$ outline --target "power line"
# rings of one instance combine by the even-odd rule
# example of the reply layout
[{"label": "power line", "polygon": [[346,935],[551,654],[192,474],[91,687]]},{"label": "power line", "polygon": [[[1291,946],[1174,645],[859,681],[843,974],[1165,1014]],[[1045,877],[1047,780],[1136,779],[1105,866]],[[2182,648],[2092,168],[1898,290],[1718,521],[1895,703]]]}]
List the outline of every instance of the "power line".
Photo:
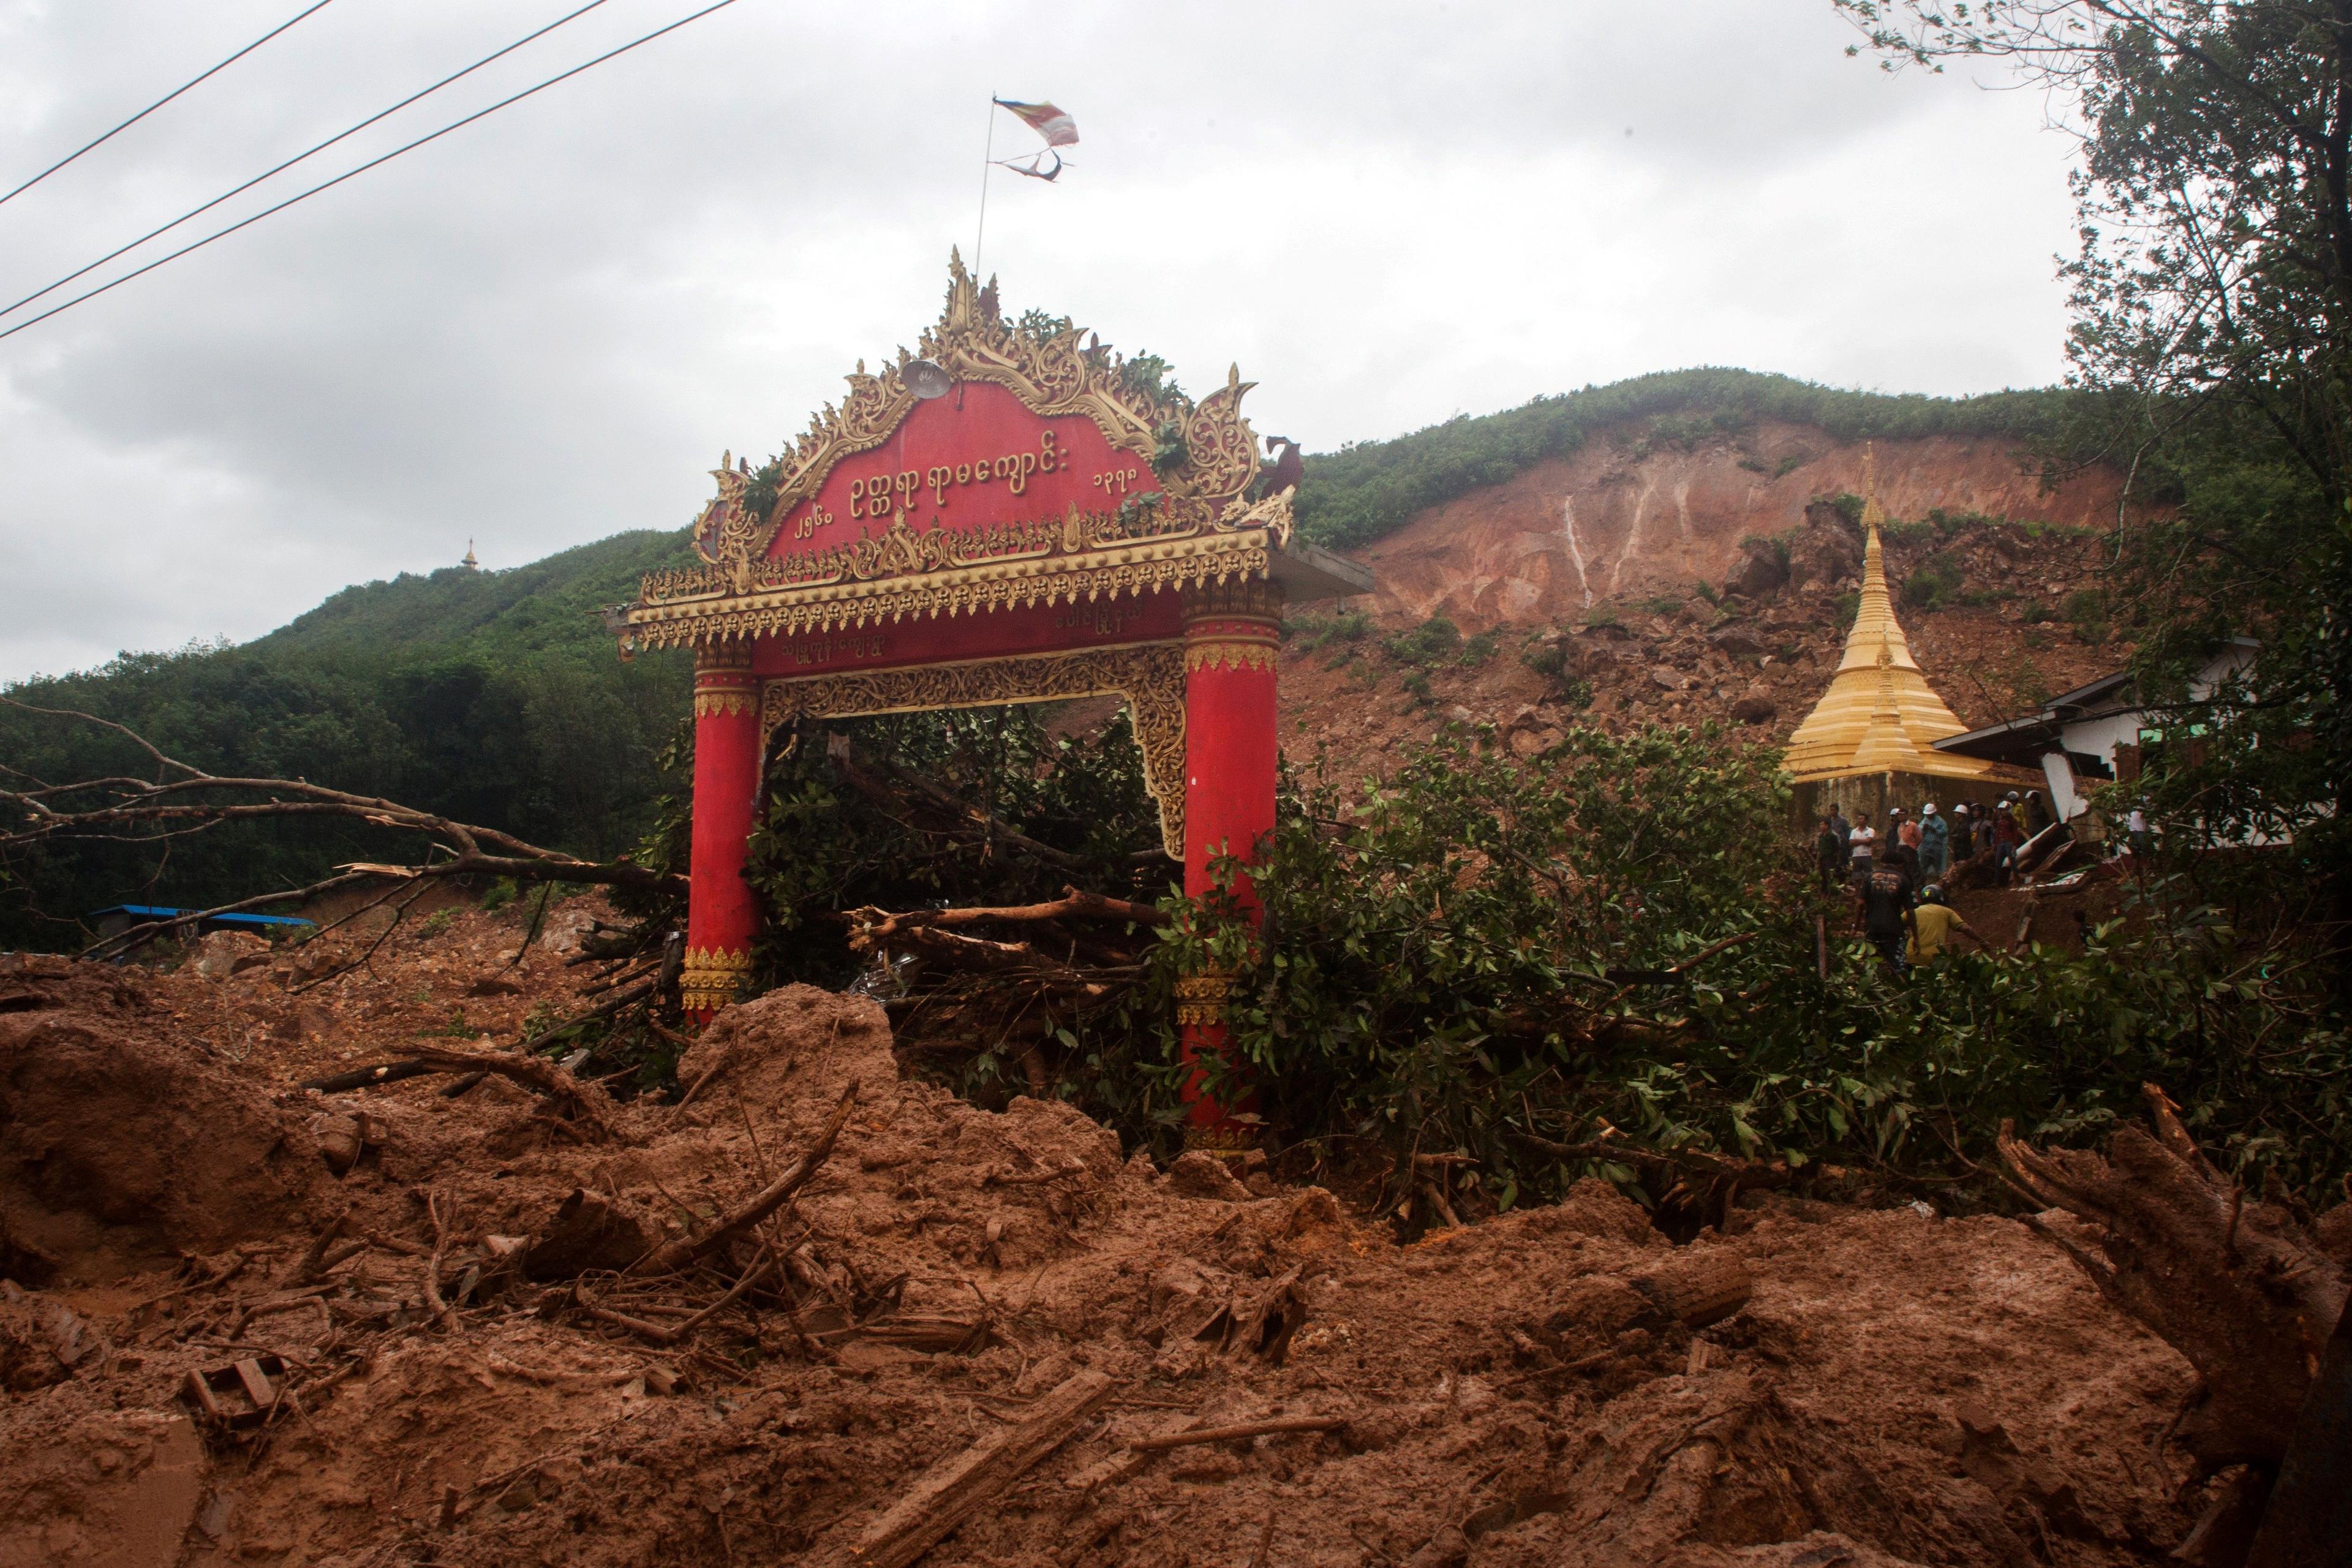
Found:
[{"label": "power line", "polygon": [[591,0],[584,5],[368,118],[78,269],[0,309],[0,317],[9,314],[265,181],[471,73],[520,48],[606,2],[603,0]]},{"label": "power line", "polygon": [[7,202],[186,92],[331,2],[328,0],[318,0],[301,12],[116,126],[0,197],[0,205]]},{"label": "power line", "polygon": [[718,0],[713,4],[488,107],[299,194],[23,321],[0,330],[0,340],[13,335],[251,225],[519,101],[735,3],[731,0]]}]

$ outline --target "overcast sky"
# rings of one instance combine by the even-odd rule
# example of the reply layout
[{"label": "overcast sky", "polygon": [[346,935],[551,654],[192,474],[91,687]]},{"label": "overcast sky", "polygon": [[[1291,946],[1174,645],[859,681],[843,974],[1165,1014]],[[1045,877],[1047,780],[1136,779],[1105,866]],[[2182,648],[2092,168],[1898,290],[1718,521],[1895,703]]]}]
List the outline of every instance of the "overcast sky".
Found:
[{"label": "overcast sky", "polygon": [[[937,317],[950,244],[972,255],[987,97],[1050,98],[1075,115],[1084,138],[1059,184],[992,180],[983,259],[1013,310],[1038,304],[1170,361],[1196,391],[1241,363],[1255,426],[1323,449],[1652,370],[1724,363],[1882,390],[1963,394],[2057,380],[2064,315],[2052,257],[2071,246],[2064,142],[2035,97],[1956,77],[1893,79],[1842,52],[1852,36],[1822,0],[1529,0],[1523,4],[849,5],[738,0],[727,9],[0,343],[0,545],[8,571],[0,681],[210,637],[257,637],[346,584],[453,563],[472,538],[486,566],[509,566],[624,529],[688,522],[722,447],[765,458],[802,426],[859,356],[879,359]],[[0,211],[0,285],[10,300],[581,4],[581,0],[339,0]],[[10,186],[295,13],[301,0],[0,0],[0,190]],[[609,0],[594,12],[192,225],[193,237],[697,8],[698,0]],[[1035,139],[1000,115],[1000,155]]]}]

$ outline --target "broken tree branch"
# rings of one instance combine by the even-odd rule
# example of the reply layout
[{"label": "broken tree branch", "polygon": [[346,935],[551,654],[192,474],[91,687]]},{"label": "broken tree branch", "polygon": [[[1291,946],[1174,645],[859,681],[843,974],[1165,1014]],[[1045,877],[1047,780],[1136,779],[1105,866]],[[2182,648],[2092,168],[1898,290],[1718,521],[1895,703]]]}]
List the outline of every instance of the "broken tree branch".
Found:
[{"label": "broken tree branch", "polygon": [[426,1199],[427,1210],[435,1229],[435,1243],[423,1273],[423,1300],[429,1314],[446,1330],[454,1331],[457,1325],[457,1314],[442,1297],[439,1288],[439,1278],[447,1245],[447,1224],[442,1213],[438,1194],[428,1193]]},{"label": "broken tree branch", "polygon": [[592,1304],[583,1302],[590,1315],[601,1321],[614,1323],[664,1346],[675,1346],[714,1316],[727,1309],[782,1267],[781,1260],[771,1247],[757,1266],[748,1271],[722,1298],[674,1325],[657,1325]]},{"label": "broken tree branch", "polygon": [[683,893],[687,879],[651,871],[626,861],[592,862],[530,843],[511,835],[389,800],[338,790],[298,778],[218,776],[163,752],[134,730],[80,710],[45,708],[0,694],[0,704],[35,714],[82,723],[121,734],[155,761],[162,775],[154,780],[121,774],[0,790],[11,826],[0,833],[0,854],[51,841],[81,838],[157,840],[187,831],[241,820],[338,817],[423,835],[447,856],[415,867],[353,863],[320,883],[250,898],[189,915],[132,927],[99,943],[92,954],[111,952],[152,937],[175,923],[303,899],[366,877],[438,879],[457,876],[499,876],[535,881],[565,881]]},{"label": "broken tree branch", "polygon": [[670,1273],[686,1268],[744,1234],[789,1200],[825,1163],[859,1094],[859,1084],[850,1083],[814,1144],[779,1177],[698,1238],[672,1240],[653,1248],[624,1272],[634,1275]]},{"label": "broken tree branch", "polygon": [[448,1047],[421,1042],[414,1047],[419,1059],[437,1070],[478,1071],[503,1076],[571,1108],[576,1119],[601,1134],[608,1131],[603,1113],[585,1093],[585,1087],[569,1071],[539,1057],[524,1055],[512,1056]]},{"label": "broken tree branch", "polygon": [[1126,1446],[1132,1452],[1154,1452],[1189,1446],[1249,1439],[1263,1436],[1302,1433],[1320,1433],[1339,1430],[1346,1425],[1345,1418],[1335,1416],[1297,1416],[1271,1418],[1215,1427],[1201,1427],[1130,1440]]},{"label": "broken tree branch", "polygon": [[852,952],[864,952],[883,949],[914,952],[960,969],[1024,973],[1093,997],[1102,994],[1105,987],[1084,973],[1024,943],[1003,942],[918,925],[900,929],[887,939],[854,927],[848,942]]}]

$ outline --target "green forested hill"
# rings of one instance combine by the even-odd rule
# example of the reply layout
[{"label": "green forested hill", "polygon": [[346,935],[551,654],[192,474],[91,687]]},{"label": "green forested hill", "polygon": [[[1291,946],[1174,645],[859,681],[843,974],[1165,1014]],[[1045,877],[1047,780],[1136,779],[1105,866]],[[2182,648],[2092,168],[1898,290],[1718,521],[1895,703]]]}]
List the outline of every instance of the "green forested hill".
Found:
[{"label": "green forested hill", "polygon": [[[635,840],[661,783],[655,759],[688,712],[690,659],[672,651],[620,662],[595,608],[633,598],[640,573],[688,560],[684,532],[638,531],[576,548],[507,572],[446,569],[347,588],[281,629],[244,646],[124,655],[99,669],[17,684],[7,694],[25,704],[83,710],[132,726],[168,753],[216,773],[302,777],[416,805],[583,854],[610,855]],[[119,901],[204,905],[310,880],[338,860],[416,852],[414,844],[371,843],[367,831],[272,825],[181,838],[165,857],[123,846],[90,846],[0,869],[0,946],[76,947],[79,932],[58,920]],[[153,770],[127,742],[87,726],[0,707],[0,763],[44,781]]]},{"label": "green forested hill", "polygon": [[632,599],[643,572],[693,563],[684,531],[628,531],[506,571],[444,570],[346,588],[281,628],[246,647],[263,657],[357,655],[370,660],[416,648],[461,647],[505,660],[530,659],[552,650],[610,659],[614,644],[595,616],[599,607]]},{"label": "green forested hill", "polygon": [[[242,646],[125,655],[99,669],[22,683],[9,693],[23,702],[85,710],[133,726],[168,752],[219,773],[297,776],[393,798],[583,854],[610,856],[637,837],[664,784],[655,761],[688,715],[691,664],[677,651],[621,663],[594,611],[632,597],[641,573],[689,560],[684,533],[640,530],[503,572],[446,569],[347,588],[278,631]],[[1298,501],[1302,531],[1327,545],[1357,547],[1478,486],[1499,483],[1604,431],[1640,431],[1654,440],[1696,440],[1764,417],[1815,424],[1837,437],[2054,433],[2076,395],[2034,391],[1958,400],[1853,393],[1742,370],[1696,369],[1633,378],[1309,458]],[[203,905],[310,881],[336,861],[414,853],[414,845],[368,844],[366,831],[276,826],[177,839],[166,857],[124,846],[96,846],[0,869],[0,946],[79,946],[79,931],[62,918],[121,900]],[[0,707],[0,764],[47,781],[147,769],[135,748],[91,729]]]}]

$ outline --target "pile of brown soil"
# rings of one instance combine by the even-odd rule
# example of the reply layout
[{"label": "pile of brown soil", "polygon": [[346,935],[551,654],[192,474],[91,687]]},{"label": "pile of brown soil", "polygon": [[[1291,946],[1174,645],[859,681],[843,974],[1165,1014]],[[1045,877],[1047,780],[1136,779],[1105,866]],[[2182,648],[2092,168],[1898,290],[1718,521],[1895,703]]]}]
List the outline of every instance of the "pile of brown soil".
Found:
[{"label": "pile of brown soil", "polygon": [[140,975],[36,954],[0,959],[0,1270],[25,1284],[41,1284],[58,1272],[80,1280],[99,1279],[247,1238],[278,1235],[298,1221],[325,1178],[297,1095],[260,1085],[208,1045],[180,1037],[157,1015]]},{"label": "pile of brown soil", "polygon": [[[2125,1563],[2171,1544],[2188,1527],[2158,1440],[2190,1378],[2183,1362],[2102,1302],[2062,1255],[2013,1222],[1770,1200],[1680,1248],[1610,1187],[1586,1182],[1565,1203],[1400,1245],[1320,1191],[1243,1182],[1203,1155],[1160,1172],[1069,1108],[1022,1099],[995,1115],[898,1074],[885,1016],[873,1003],[793,986],[724,1014],[682,1064],[690,1104],[610,1106],[600,1137],[505,1083],[449,1101],[426,1079],[326,1102],[249,1064],[171,1058],[110,973],[12,976],[36,1001],[6,1018],[11,1085],[52,1083],[24,1031],[37,1024],[60,1061],[116,1060],[173,1110],[115,1097],[86,1103],[78,1140],[45,1133],[96,1192],[144,1192],[174,1219],[140,1235],[195,1253],[177,1267],[120,1279],[121,1245],[61,1247],[55,1279],[0,1312],[0,1360],[30,1368],[0,1408],[0,1538],[63,1563],[845,1563],[892,1515],[948,1507],[940,1468],[978,1448],[977,1491],[926,1563]],[[679,1275],[646,1279],[583,1267],[701,1235],[810,1150],[851,1084],[857,1095],[827,1160],[772,1221]],[[268,1353],[283,1359],[260,1424],[197,1419],[198,1461],[175,1435],[185,1374]],[[365,1107],[374,1147],[339,1181],[301,1138],[307,1118]],[[11,1166],[6,1201],[114,1238],[128,1224],[62,1202],[34,1163]],[[1190,1429],[1286,1421],[1294,1430],[1157,1448],[1129,1447]],[[193,1164],[174,1152],[226,1127],[247,1159]],[[228,1229],[178,1230],[211,1206],[239,1216]],[[157,1191],[181,1171],[232,1186]],[[47,1129],[68,1120],[15,1086]],[[719,1308],[672,1343],[688,1313]]]}]

